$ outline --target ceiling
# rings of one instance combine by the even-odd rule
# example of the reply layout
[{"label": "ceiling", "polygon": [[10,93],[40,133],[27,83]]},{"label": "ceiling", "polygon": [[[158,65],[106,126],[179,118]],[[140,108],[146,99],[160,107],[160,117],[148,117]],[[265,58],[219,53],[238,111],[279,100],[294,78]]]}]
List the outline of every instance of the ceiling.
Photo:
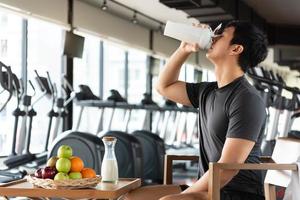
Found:
[{"label": "ceiling", "polygon": [[298,0],[243,0],[246,4],[253,8],[258,14],[267,20],[267,22],[273,23],[276,24],[299,25],[300,25],[300,1]]},{"label": "ceiling", "polygon": [[[198,22],[196,19],[188,18],[188,14],[183,11],[178,10],[170,8],[159,2],[159,0],[107,0],[107,4],[108,8],[107,12],[117,15],[125,19],[131,20],[133,16],[133,9],[144,15],[138,14],[137,13],[137,18],[140,25],[152,28],[154,29],[159,26],[161,21],[164,24],[167,20],[171,20],[179,22],[192,24]],[[104,0],[80,0],[89,4],[100,8],[103,4]],[[115,2],[122,4],[132,9],[132,10],[123,7],[113,2]],[[142,15],[148,16],[160,22],[157,22],[154,21]]]},{"label": "ceiling", "polygon": [[300,25],[300,0],[220,0],[209,0],[210,2],[199,0],[160,0],[160,2],[169,7],[186,12],[189,16],[187,17],[193,17],[204,23],[214,26],[222,22],[225,23],[233,19],[246,20],[251,22],[263,30],[267,34],[270,46],[274,47],[274,60],[280,65],[287,65],[293,69],[296,69],[300,71]]},{"label": "ceiling", "polygon": [[[161,24],[169,20],[191,24],[200,22],[209,24],[214,27],[221,22],[226,22],[233,19],[248,20],[255,24],[267,33],[270,45],[274,48],[275,61],[279,64],[284,65],[289,65],[292,69],[296,69],[300,71],[300,6],[300,0],[107,0],[108,12],[126,19],[132,20],[134,10],[138,11],[137,16],[139,25],[148,27],[159,30]],[[99,8],[103,4],[104,0],[80,0]],[[118,5],[120,4],[126,5],[125,7]]]}]

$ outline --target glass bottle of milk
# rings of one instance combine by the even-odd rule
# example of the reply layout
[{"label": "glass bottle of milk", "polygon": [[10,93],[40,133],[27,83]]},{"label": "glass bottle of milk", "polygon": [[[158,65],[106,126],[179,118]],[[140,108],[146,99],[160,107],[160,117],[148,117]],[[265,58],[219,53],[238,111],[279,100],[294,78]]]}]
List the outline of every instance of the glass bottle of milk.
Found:
[{"label": "glass bottle of milk", "polygon": [[102,162],[101,171],[102,182],[107,182],[116,183],[118,180],[118,167],[116,158],[115,153],[115,146],[117,139],[114,137],[103,137],[102,140],[105,146],[105,150],[104,157]]}]

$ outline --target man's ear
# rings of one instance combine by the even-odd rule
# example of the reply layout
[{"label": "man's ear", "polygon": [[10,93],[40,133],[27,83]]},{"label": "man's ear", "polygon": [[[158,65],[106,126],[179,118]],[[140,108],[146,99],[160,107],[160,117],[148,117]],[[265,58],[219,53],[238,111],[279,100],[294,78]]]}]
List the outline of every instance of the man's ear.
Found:
[{"label": "man's ear", "polygon": [[233,47],[230,53],[230,55],[238,55],[242,53],[244,48],[243,47],[242,45],[233,45]]}]

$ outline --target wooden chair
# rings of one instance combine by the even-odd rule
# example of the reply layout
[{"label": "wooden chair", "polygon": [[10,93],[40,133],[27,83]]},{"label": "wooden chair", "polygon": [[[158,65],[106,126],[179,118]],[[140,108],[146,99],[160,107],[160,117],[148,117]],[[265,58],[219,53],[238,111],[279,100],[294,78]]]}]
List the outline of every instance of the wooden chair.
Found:
[{"label": "wooden chair", "polygon": [[[268,161],[268,163],[254,164],[246,164],[248,163],[240,164],[218,163],[209,163],[209,189],[208,194],[209,200],[220,200],[220,170],[268,170],[265,180],[264,188],[265,190],[265,200],[276,200],[275,185],[286,187],[290,180],[291,170],[298,170],[297,165],[291,163],[295,163],[300,155],[300,140],[294,139],[278,138],[271,158],[265,157],[262,158],[263,161]],[[165,155],[164,178],[164,184],[172,184],[172,164],[173,160],[187,160],[198,161],[199,157],[197,156],[189,156]]]}]

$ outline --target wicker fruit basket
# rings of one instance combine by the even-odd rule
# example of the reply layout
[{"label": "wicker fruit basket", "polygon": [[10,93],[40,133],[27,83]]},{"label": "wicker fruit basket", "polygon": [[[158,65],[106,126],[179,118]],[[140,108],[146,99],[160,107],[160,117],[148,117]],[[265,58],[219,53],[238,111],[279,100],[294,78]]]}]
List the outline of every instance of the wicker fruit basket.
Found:
[{"label": "wicker fruit basket", "polygon": [[65,180],[59,180],[45,179],[37,178],[32,175],[27,175],[26,177],[27,181],[34,185],[35,186],[47,189],[75,189],[88,188],[92,188],[96,186],[101,180],[100,176],[98,176],[94,178],[73,179]]}]

